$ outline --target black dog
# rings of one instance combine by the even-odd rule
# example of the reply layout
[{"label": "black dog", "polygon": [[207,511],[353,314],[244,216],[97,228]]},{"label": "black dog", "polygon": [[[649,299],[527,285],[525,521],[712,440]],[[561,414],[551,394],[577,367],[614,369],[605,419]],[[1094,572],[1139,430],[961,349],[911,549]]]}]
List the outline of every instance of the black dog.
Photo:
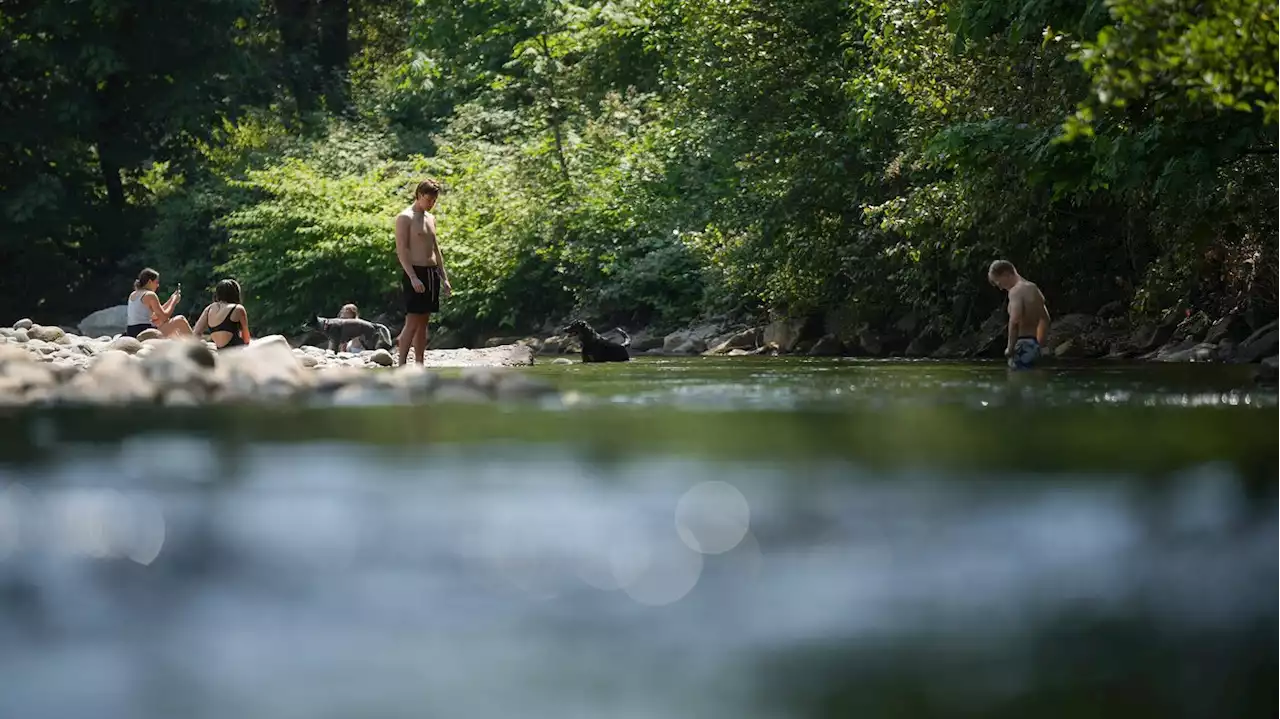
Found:
[{"label": "black dog", "polygon": [[339,346],[356,338],[360,339],[362,347],[366,349],[393,349],[395,345],[389,329],[385,325],[358,318],[324,318],[317,316],[314,327],[327,336],[329,351],[336,352]]},{"label": "black dog", "polygon": [[629,335],[619,327],[614,329],[625,338],[621,343],[604,338],[585,322],[581,320],[576,320],[560,331],[578,337],[581,343],[581,354],[583,362],[625,362],[630,360],[628,348],[631,342]]}]

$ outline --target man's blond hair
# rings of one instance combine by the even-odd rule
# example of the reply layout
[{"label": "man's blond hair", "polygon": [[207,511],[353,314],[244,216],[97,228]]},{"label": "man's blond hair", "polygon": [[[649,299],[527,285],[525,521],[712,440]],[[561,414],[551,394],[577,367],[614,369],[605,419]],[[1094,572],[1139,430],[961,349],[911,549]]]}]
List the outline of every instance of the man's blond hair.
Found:
[{"label": "man's blond hair", "polygon": [[1000,276],[1012,273],[1016,274],[1017,270],[1011,261],[1000,259],[992,262],[989,268],[989,276]]}]

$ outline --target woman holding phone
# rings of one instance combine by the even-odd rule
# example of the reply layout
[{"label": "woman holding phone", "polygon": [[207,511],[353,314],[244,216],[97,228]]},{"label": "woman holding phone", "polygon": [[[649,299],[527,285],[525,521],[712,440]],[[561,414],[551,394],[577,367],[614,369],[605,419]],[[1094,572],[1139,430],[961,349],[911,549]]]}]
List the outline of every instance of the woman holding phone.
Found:
[{"label": "woman holding phone", "polygon": [[162,304],[158,299],[159,273],[151,268],[144,268],[134,282],[133,291],[129,296],[127,304],[127,323],[125,336],[137,337],[143,330],[155,328],[165,337],[188,337],[193,335],[191,326],[184,316],[172,314],[181,296],[180,285],[167,302]]}]

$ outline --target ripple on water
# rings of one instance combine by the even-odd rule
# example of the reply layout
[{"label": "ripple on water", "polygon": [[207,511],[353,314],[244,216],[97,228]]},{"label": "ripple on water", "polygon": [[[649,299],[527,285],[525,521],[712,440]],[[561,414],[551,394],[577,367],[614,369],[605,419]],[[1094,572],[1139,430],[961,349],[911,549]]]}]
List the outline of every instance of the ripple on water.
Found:
[{"label": "ripple on water", "polygon": [[[1253,677],[1274,660],[1276,509],[1274,482],[1246,484],[1239,472],[1274,457],[1274,446],[1230,442],[1242,427],[1274,422],[1275,394],[1241,386],[1233,374],[1074,368],[1014,378],[996,364],[821,361],[769,365],[666,360],[623,367],[531,367],[587,399],[569,409],[369,410],[241,418],[239,426],[99,438],[97,446],[70,443],[67,428],[43,417],[16,427],[41,464],[0,464],[0,716],[191,717],[647,717],[800,716],[854,697],[873,710],[916,696],[977,714],[1046,715],[1099,697],[1099,676],[1126,717],[1150,717],[1212,697],[1215,714],[1250,716]],[[1009,427],[1034,434],[1007,454]],[[831,444],[857,444],[856,452],[832,452]]]},{"label": "ripple on water", "polygon": [[998,362],[873,361],[815,359],[736,362],[717,358],[670,358],[659,361],[644,359],[619,367],[593,368],[592,372],[565,372],[560,367],[534,369],[612,404],[649,406],[667,404],[684,408],[721,410],[740,408],[783,410],[884,405],[923,406],[950,405],[976,407],[1006,406],[1011,402],[1057,407],[1110,405],[1162,407],[1277,406],[1276,392],[1253,386],[1247,368],[1232,366],[1104,365],[1054,366],[1032,372],[1010,373]]}]

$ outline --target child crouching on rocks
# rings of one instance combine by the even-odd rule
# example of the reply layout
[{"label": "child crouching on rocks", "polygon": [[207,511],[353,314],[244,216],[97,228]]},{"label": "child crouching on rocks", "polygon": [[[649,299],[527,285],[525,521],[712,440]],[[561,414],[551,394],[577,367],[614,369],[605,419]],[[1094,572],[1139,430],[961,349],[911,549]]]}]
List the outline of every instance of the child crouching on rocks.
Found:
[{"label": "child crouching on rocks", "polygon": [[[352,303],[348,303],[343,306],[338,314],[338,318],[343,319],[359,319],[359,314],[358,307]],[[339,345],[338,351],[345,352],[359,352],[365,349],[362,345],[359,337]]]}]

